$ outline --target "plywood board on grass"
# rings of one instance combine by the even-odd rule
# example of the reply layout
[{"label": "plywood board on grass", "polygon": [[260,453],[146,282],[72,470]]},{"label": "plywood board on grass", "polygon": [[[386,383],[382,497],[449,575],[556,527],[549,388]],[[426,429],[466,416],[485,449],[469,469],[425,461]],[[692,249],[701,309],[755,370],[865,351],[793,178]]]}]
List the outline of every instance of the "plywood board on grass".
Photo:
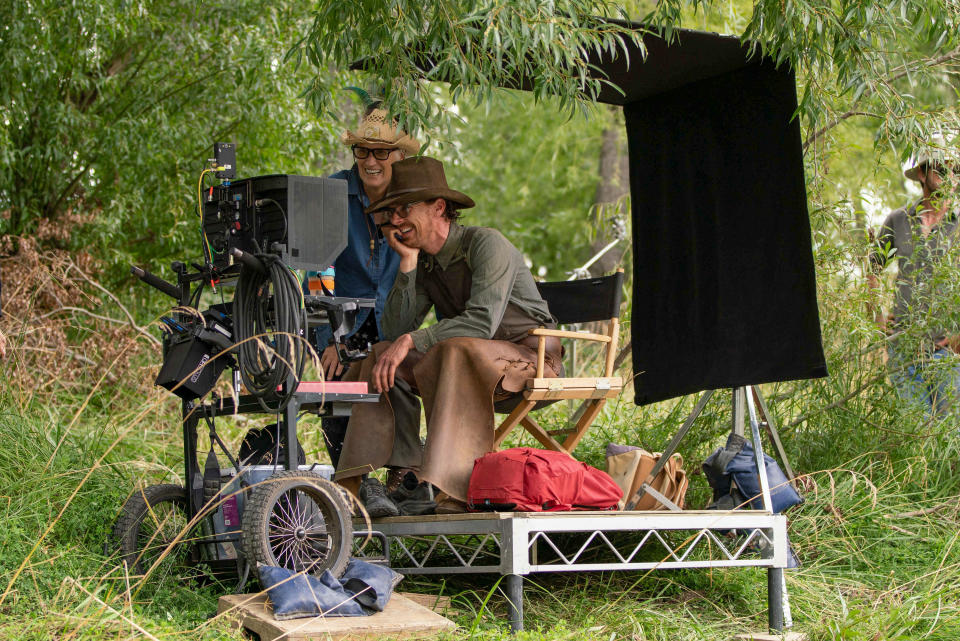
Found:
[{"label": "plywood board on grass", "polygon": [[452,621],[399,594],[393,594],[384,611],[367,617],[317,617],[279,621],[275,620],[265,594],[242,594],[222,596],[219,601],[218,611],[238,620],[243,627],[258,635],[262,641],[360,641],[368,639],[427,639],[441,632],[454,629],[455,625]]}]

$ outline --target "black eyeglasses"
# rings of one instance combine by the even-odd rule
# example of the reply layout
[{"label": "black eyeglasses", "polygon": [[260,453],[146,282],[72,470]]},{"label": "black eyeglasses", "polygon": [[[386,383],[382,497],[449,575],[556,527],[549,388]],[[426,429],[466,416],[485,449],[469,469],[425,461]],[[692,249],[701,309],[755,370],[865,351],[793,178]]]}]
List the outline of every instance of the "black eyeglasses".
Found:
[{"label": "black eyeglasses", "polygon": [[373,149],[356,146],[352,146],[352,152],[355,159],[366,159],[372,154],[375,159],[383,161],[388,159],[389,156],[392,152],[397,150],[396,148],[384,149]]},{"label": "black eyeglasses", "polygon": [[411,208],[416,205],[425,201],[415,201],[410,203],[381,210],[382,213],[388,218],[395,214],[401,218],[406,219],[410,214]]}]

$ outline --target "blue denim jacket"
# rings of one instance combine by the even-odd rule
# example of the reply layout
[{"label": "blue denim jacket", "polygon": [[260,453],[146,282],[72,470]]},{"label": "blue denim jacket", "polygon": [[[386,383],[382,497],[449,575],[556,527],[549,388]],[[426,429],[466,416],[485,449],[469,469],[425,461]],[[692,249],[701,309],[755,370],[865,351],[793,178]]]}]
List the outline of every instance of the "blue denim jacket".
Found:
[{"label": "blue denim jacket", "polygon": [[[346,180],[348,184],[348,237],[347,248],[334,260],[335,274],[335,294],[341,297],[376,298],[375,315],[378,334],[382,336],[381,320],[387,296],[391,289],[399,269],[400,257],[387,243],[375,226],[372,215],[365,214],[363,209],[371,203],[363,189],[356,166],[333,174],[330,178]],[[316,329],[317,345],[321,351],[332,341],[332,331],[328,325],[321,325]],[[370,312],[364,308],[358,315],[355,329],[361,326]],[[370,246],[371,230],[374,236],[374,249],[371,256]]]}]

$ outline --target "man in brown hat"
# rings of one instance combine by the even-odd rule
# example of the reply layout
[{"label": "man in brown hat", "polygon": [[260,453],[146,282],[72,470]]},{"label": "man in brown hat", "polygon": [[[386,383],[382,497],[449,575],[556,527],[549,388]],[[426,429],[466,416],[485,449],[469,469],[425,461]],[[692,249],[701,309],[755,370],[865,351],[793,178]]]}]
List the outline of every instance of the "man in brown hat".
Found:
[{"label": "man in brown hat", "polygon": [[[536,341],[527,335],[529,329],[556,325],[520,252],[498,231],[481,227],[463,227],[457,222],[459,210],[475,206],[467,195],[448,188],[442,164],[430,157],[410,158],[394,164],[392,180],[384,197],[366,210],[386,213],[385,236],[400,258],[399,274],[389,295],[382,323],[386,341],[375,345],[372,354],[357,367],[357,377],[370,383],[382,395],[379,403],[354,406],[335,479],[354,491],[360,475],[386,465],[415,469],[420,479],[432,483],[448,496],[438,498],[437,511],[462,511],[474,460],[493,449],[494,401],[518,394],[536,369]],[[419,430],[419,406],[414,395],[421,396],[427,416],[427,435],[424,449],[404,447]],[[547,375],[562,375],[560,340],[555,340],[546,347]],[[419,327],[432,307],[440,321],[428,327]]]},{"label": "man in brown hat", "polygon": [[875,289],[879,287],[878,273],[897,258],[898,272],[893,314],[889,317],[877,314],[883,328],[896,331],[890,341],[888,362],[891,380],[904,399],[922,404],[936,415],[942,415],[960,399],[960,360],[957,356],[960,338],[935,322],[928,330],[919,347],[903,344],[902,333],[912,318],[917,320],[928,313],[932,299],[943,295],[935,284],[933,274],[938,258],[952,248],[956,249],[960,234],[958,219],[960,209],[956,191],[957,165],[946,160],[943,154],[927,154],[920,156],[911,168],[904,172],[905,177],[920,183],[923,195],[919,202],[892,212],[883,223],[871,260],[872,271],[868,276],[869,285]]},{"label": "man in brown hat", "polygon": [[[335,173],[331,177],[347,181],[348,223],[347,246],[334,261],[336,295],[348,297],[376,299],[374,310],[365,309],[359,314],[354,330],[345,339],[362,343],[377,342],[382,334],[382,317],[387,297],[398,271],[400,258],[386,241],[378,228],[379,219],[364,211],[370,204],[384,197],[392,175],[392,165],[409,154],[413,156],[419,149],[419,143],[399,128],[377,102],[370,102],[365,109],[355,130],[345,130],[340,140],[350,148],[355,162],[351,168]],[[318,327],[315,337],[325,378],[331,380],[338,378],[343,369],[334,346],[331,327],[325,325]],[[322,418],[323,437],[333,465],[337,465],[347,425],[347,417]],[[380,510],[375,504],[370,507],[371,513],[381,516],[395,514],[395,507],[391,503]],[[397,475],[397,486],[402,475]]]}]

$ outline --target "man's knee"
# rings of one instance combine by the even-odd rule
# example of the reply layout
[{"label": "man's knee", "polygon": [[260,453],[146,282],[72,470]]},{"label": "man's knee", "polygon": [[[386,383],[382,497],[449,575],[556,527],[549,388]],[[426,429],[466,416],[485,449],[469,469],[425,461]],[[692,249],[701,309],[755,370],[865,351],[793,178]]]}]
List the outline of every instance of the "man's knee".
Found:
[{"label": "man's knee", "polygon": [[450,352],[467,351],[475,347],[478,341],[484,341],[485,339],[470,337],[452,337],[437,342],[427,353],[427,355],[441,354]]}]

